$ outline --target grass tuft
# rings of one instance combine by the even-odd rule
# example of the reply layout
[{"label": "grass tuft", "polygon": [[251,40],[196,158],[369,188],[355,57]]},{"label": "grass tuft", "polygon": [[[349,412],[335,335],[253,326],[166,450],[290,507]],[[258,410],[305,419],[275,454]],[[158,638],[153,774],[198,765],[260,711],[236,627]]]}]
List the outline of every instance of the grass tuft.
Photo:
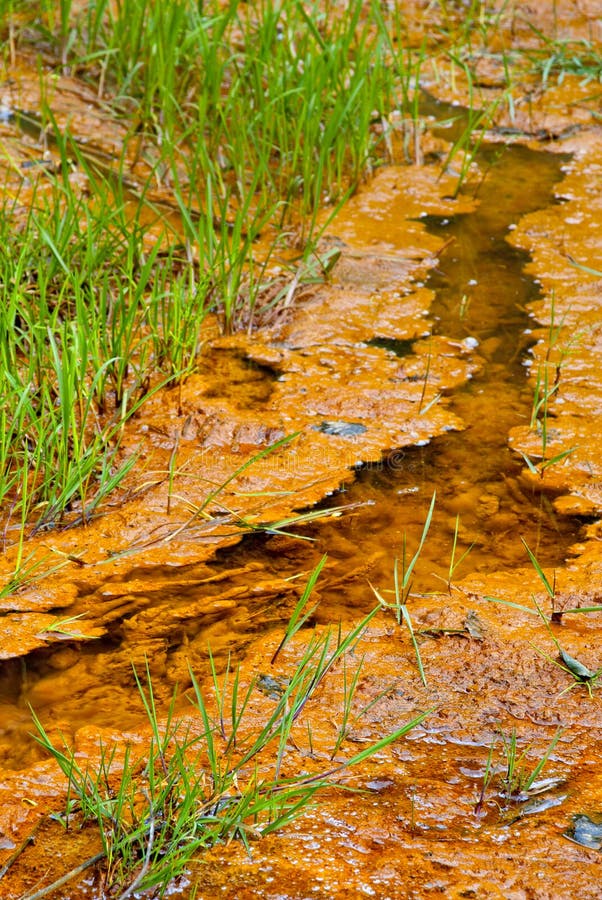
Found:
[{"label": "grass tuft", "polygon": [[147,664],[144,681],[135,673],[136,682],[152,737],[139,758],[129,745],[120,757],[116,747],[99,746],[99,761],[85,763],[64,741],[54,742],[34,712],[35,739],[56,762],[69,783],[67,801],[61,819],[67,829],[73,824],[97,828],[103,851],[93,862],[102,864],[103,891],[123,898],[148,890],[162,897],[176,880],[186,872],[192,860],[216,844],[238,838],[248,847],[251,841],[279,830],[312,807],[316,794],[338,782],[341,775],[405,735],[429,714],[422,713],[350,758],[318,772],[302,770],[291,776],[282,770],[290,771],[302,734],[310,735],[314,709],[309,703],[337,662],[342,661],[344,695],[342,721],[331,760],[347,736],[353,698],[360,670],[348,678],[346,656],[359,641],[378,608],[344,636],[330,630],[310,640],[284,682],[286,686],[262,725],[247,725],[247,714],[255,683],[243,688],[239,670],[228,665],[221,681],[211,660],[213,698],[208,697],[191,671],[191,701],[200,729],[175,716],[176,693],[162,722]]}]

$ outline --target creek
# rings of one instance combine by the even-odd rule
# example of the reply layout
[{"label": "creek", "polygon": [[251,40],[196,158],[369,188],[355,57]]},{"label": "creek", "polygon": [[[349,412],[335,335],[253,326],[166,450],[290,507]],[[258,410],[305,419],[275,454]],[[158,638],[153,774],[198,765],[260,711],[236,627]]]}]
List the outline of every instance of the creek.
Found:
[{"label": "creek", "polygon": [[[537,283],[524,271],[529,255],[511,246],[505,239],[522,215],[550,204],[564,158],[532,151],[524,147],[487,145],[480,151],[487,173],[478,188],[479,203],[474,212],[451,217],[425,217],[429,230],[443,239],[447,248],[425,285],[437,294],[430,310],[432,334],[475,343],[483,364],[480,371],[452,394],[450,409],[463,420],[466,429],[434,438],[428,445],[392,451],[379,463],[358,467],[348,486],[321,505],[326,508],[344,503],[361,505],[351,515],[315,526],[310,532],[317,545],[310,551],[277,538],[246,543],[233,552],[238,565],[262,552],[272,556],[271,571],[280,573],[288,555],[298,570],[327,552],[333,565],[332,580],[346,589],[323,592],[319,618],[325,622],[347,617],[351,609],[369,610],[373,596],[366,583],[367,572],[374,584],[391,587],[393,560],[402,555],[404,540],[409,561],[418,546],[432,496],[436,491],[436,504],[431,526],[414,573],[414,592],[441,591],[448,579],[457,516],[458,526],[456,560],[469,551],[455,574],[457,578],[476,571],[511,570],[529,563],[521,537],[533,551],[543,567],[561,566],[579,535],[580,521],[556,515],[548,494],[531,490],[519,477],[526,463],[508,447],[509,429],[531,421],[534,388],[527,383],[524,364],[534,340],[531,335],[533,321],[526,307],[540,296]],[[373,343],[403,358],[412,353],[412,341],[376,339]]]},{"label": "creek", "polygon": [[[412,595],[446,590],[455,529],[458,521],[456,560],[469,549],[453,580],[477,571],[511,570],[528,564],[522,537],[544,566],[561,566],[578,534],[579,522],[555,516],[548,495],[530,491],[519,479],[524,464],[508,448],[508,429],[530,420],[533,399],[522,362],[532,342],[527,304],[538,297],[538,285],[524,272],[528,256],[504,240],[521,215],[550,204],[563,159],[517,146],[487,146],[480,152],[487,174],[479,186],[476,211],[451,218],[427,216],[427,227],[448,245],[426,286],[437,293],[429,315],[433,334],[474,343],[483,368],[451,397],[452,410],[465,422],[465,430],[435,438],[428,445],[389,452],[379,464],[359,466],[339,492],[322,503],[323,507],[353,503],[352,513],[304,526],[303,535],[311,541],[280,535],[254,536],[218,553],[210,564],[174,566],[145,574],[146,586],[136,587],[137,570],[132,571],[128,602],[119,610],[118,590],[110,582],[90,596],[90,603],[110,601],[116,605],[106,637],[78,645],[67,642],[6,663],[0,676],[6,721],[2,749],[5,766],[20,768],[38,755],[31,741],[28,702],[45,721],[55,721],[75,733],[82,724],[134,729],[139,719],[130,663],[140,664],[147,655],[153,660],[153,678],[166,679],[162,691],[167,697],[193,646],[205,661],[208,642],[220,666],[230,654],[240,655],[257,633],[286,622],[292,607],[285,581],[313,568],[325,552],[329,560],[318,586],[319,604],[314,621],[330,623],[367,613],[375,604],[369,581],[383,591],[392,588],[394,558],[417,549],[433,492],[437,499],[431,526],[413,577]],[[245,584],[244,604],[218,598],[210,612],[199,616],[193,612],[199,594],[210,593],[215,582],[234,593]],[[180,615],[178,627],[162,626],[161,603],[172,610],[190,603],[192,612]],[[412,353],[411,342],[375,341],[385,352],[403,357]],[[248,588],[254,580],[276,584],[270,591]],[[253,389],[257,395],[262,373],[253,372]]]}]

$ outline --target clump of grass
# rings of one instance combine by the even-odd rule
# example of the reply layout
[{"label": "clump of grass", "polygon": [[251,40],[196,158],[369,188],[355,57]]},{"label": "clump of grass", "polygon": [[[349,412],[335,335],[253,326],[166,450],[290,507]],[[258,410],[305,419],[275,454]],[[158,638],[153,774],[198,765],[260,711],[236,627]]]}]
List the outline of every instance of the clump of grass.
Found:
[{"label": "clump of grass", "polygon": [[559,323],[556,319],[555,297],[552,292],[550,317],[545,358],[543,364],[538,367],[534,392],[530,425],[530,429],[536,431],[541,436],[541,461],[537,466],[526,453],[521,453],[530,471],[543,479],[545,470],[570,456],[576,448],[572,447],[548,459],[550,404],[560,387],[563,364],[581,338],[579,333],[573,334],[563,346],[560,341],[566,320],[563,316]]},{"label": "clump of grass", "polygon": [[[138,689],[151,730],[150,742],[139,759],[129,745],[120,759],[115,748],[101,746],[99,763],[84,765],[67,743],[55,744],[35,714],[36,739],[55,760],[68,780],[68,796],[62,819],[66,827],[97,827],[103,851],[90,859],[90,865],[101,864],[103,890],[123,899],[141,891],[152,891],[163,897],[172,883],[186,871],[192,859],[217,843],[236,838],[246,843],[279,830],[309,809],[317,793],[333,784],[333,780],[398,739],[420,723],[428,713],[422,713],[351,758],[318,772],[304,771],[292,776],[282,774],[284,760],[298,745],[302,714],[306,715],[311,736],[311,711],[308,704],[332,669],[356,645],[377,608],[345,636],[332,631],[312,637],[286,679],[282,693],[262,725],[249,728],[245,718],[255,683],[242,687],[239,668],[232,672],[229,665],[221,681],[212,664],[214,700],[209,699],[191,671],[192,703],[200,727],[200,734],[175,717],[175,694],[162,724],[147,666],[145,684],[135,675]],[[343,733],[338,738],[333,756],[344,739],[357,678],[344,678]]]},{"label": "clump of grass", "polygon": [[369,163],[379,133],[371,126],[374,110],[387,114],[397,101],[394,75],[385,53],[388,37],[382,17],[356,0],[340,15],[327,15],[318,3],[306,5],[288,0],[278,5],[199,4],[186,0],[159,6],[144,0],[125,0],[115,6],[104,1],[80,12],[67,11],[58,21],[48,14],[41,19],[47,41],[55,40],[57,56],[64,62],[65,31],[71,34],[67,55],[69,63],[95,86],[104,99],[136,122],[131,139],[165,161],[173,150],[185,149],[199,174],[211,174],[214,187],[239,193],[251,173],[257,173],[259,194],[275,193],[279,202],[299,204],[306,213],[322,205],[324,195],[339,189],[342,179],[358,180]]},{"label": "clump of grass", "polygon": [[160,362],[150,358],[148,329],[145,323],[148,307],[159,304],[165,287],[157,281],[148,298],[149,282],[156,259],[151,255],[144,265],[135,251],[140,236],[134,224],[130,231],[123,207],[90,209],[67,181],[56,179],[34,194],[34,204],[16,232],[6,205],[0,228],[4,251],[0,265],[0,363],[5,374],[0,384],[0,407],[4,425],[0,439],[0,504],[21,532],[29,520],[37,530],[74,520],[86,521],[131,470],[136,458],[120,459],[119,446],[123,425],[148,397],[173,375],[173,366],[167,378],[160,373]]},{"label": "clump of grass", "polygon": [[554,570],[551,580],[547,576],[534,553],[525,540],[521,538],[523,544],[531,562],[542,584],[551,604],[551,611],[548,618],[537,603],[534,609],[525,608],[541,617],[547,625],[548,622],[560,624],[564,615],[577,614],[583,614],[602,611],[602,606],[576,607],[568,607],[566,603],[562,603],[562,599],[557,590],[556,577],[556,570]]},{"label": "clump of grass", "polygon": [[416,551],[408,563],[406,556],[406,537],[404,533],[402,545],[401,574],[398,558],[394,562],[394,597],[392,601],[384,599],[381,593],[372,585],[370,586],[381,607],[392,611],[399,626],[405,623],[408,629],[414,650],[421,679],[424,685],[428,686],[419,647],[415,634],[410,614],[407,605],[412,586],[412,573],[419,558],[430,527],[436,499],[436,493],[434,491],[427,514],[418,547]]},{"label": "clump of grass", "polygon": [[538,432],[541,439],[541,462],[536,464],[527,454],[520,452],[530,472],[543,478],[546,470],[570,456],[576,448],[572,447],[550,457],[548,453],[549,441],[549,403],[560,386],[556,376],[550,385],[550,372],[547,364],[538,369],[535,387],[531,421],[530,427]]},{"label": "clump of grass", "polygon": [[18,543],[17,552],[13,567],[4,584],[0,585],[0,599],[7,597],[24,587],[31,585],[40,580],[61,569],[69,563],[69,559],[64,559],[49,565],[50,554],[39,555],[34,551],[23,558],[23,542]]},{"label": "clump of grass", "polygon": [[553,77],[560,84],[567,75],[573,75],[578,77],[585,83],[602,81],[602,55],[597,45],[588,39],[561,39],[554,35],[547,35],[530,22],[529,26],[541,41],[541,49],[527,53],[534,71],[540,74],[543,86],[546,87]]},{"label": "clump of grass", "polygon": [[521,539],[530,560],[542,584],[551,606],[551,610],[547,615],[533,596],[533,606],[529,606],[516,602],[490,596],[484,596],[484,600],[497,603],[540,617],[547,626],[551,623],[561,624],[563,616],[574,614],[585,614],[602,611],[602,606],[598,605],[592,606],[568,606],[566,602],[562,602],[562,598],[557,589],[555,569],[550,579],[546,574],[538,559],[525,540]]},{"label": "clump of grass", "polygon": [[541,779],[540,777],[563,733],[563,729],[559,727],[549,745],[533,766],[528,761],[531,748],[520,749],[515,728],[509,735],[500,730],[501,745],[496,737],[491,745],[486,765],[483,783],[474,811],[477,815],[481,815],[489,790],[494,790],[496,803],[505,813],[510,808],[526,803],[534,796],[557,786],[559,782],[558,778]]},{"label": "clump of grass", "polygon": [[502,755],[504,759],[504,769],[500,776],[500,783],[504,797],[509,801],[515,801],[523,800],[535,787],[540,776],[564,730],[559,726],[550,744],[532,769],[527,763],[528,748],[519,752],[516,730],[513,730],[509,736],[502,733]]},{"label": "clump of grass", "polygon": [[551,626],[561,624],[564,615],[579,614],[585,615],[589,613],[602,611],[602,606],[576,607],[568,607],[561,603],[557,590],[555,571],[551,583],[535,555],[526,542],[522,539],[532,564],[540,580],[551,603],[551,612],[547,615],[533,596],[533,607],[491,596],[484,596],[485,600],[501,604],[539,617],[543,622],[558,652],[559,660],[555,659],[535,645],[533,646],[537,653],[570,676],[573,682],[561,692],[560,696],[579,685],[585,686],[591,699],[592,695],[592,688],[596,686],[602,673],[602,667],[596,670],[591,670],[580,661],[573,657],[562,647]]}]

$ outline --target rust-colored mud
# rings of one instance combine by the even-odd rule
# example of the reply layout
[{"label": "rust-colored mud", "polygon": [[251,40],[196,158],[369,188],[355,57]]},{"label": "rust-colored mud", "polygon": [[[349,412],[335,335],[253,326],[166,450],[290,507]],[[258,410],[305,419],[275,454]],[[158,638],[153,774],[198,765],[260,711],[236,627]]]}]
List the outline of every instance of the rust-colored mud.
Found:
[{"label": "rust-colored mud", "polygon": [[[498,150],[510,127],[523,146],[500,157],[490,144],[473,168],[473,193],[451,200],[456,178],[434,164],[384,169],[352,199],[326,237],[343,251],[331,282],[253,336],[213,337],[196,372],[180,390],[158,394],[124,438],[125,453],[140,449],[143,467],[105,515],[86,528],[33,538],[31,550],[76,556],[56,574],[0,602],[4,625],[0,647],[0,867],[40,823],[36,836],[0,882],[0,897],[15,900],[60,876],[99,849],[87,832],[66,835],[46,814],[64,801],[64,785],[31,738],[30,703],[54,736],[61,731],[85,759],[99,741],[142,740],[145,728],[130,669],[148,660],[159,702],[166,701],[177,682],[186,687],[189,665],[204,678],[209,644],[220,666],[229,651],[241,659],[244,684],[261,672],[286,675],[308,634],[300,633],[270,670],[270,660],[304,579],[289,580],[330,553],[315,595],[321,601],[312,623],[319,629],[341,618],[352,620],[375,604],[369,581],[383,592],[392,587],[393,558],[417,545],[434,488],[437,508],[408,603],[428,683],[422,684],[408,632],[383,612],[363,639],[364,662],[355,709],[384,694],[354,726],[339,755],[347,758],[423,710],[432,710],[422,726],[344,781],[365,791],[356,795],[333,787],[313,812],[282,833],[253,845],[250,858],[238,844],[216,848],[170,895],[201,898],[516,898],[600,898],[600,854],[565,837],[575,815],[602,816],[600,695],[596,683],[578,682],[557,665],[559,647],[596,673],[602,665],[599,612],[575,614],[574,609],[602,603],[602,511],[600,346],[602,133],[598,125],[598,88],[571,77],[544,93],[527,76],[513,109],[501,104],[490,135]],[[531,771],[560,728],[564,730],[543,774],[554,778],[541,794],[510,803],[487,773],[491,742],[514,733]],[[311,723],[313,760],[304,742],[286,752],[285,765],[291,773],[326,764],[340,725],[342,674],[335,672],[305,713]],[[77,83],[64,80],[54,86],[59,125],[85,106],[88,117],[77,122],[81,137],[103,130],[96,149],[111,158],[122,137]],[[529,3],[540,29],[600,40],[597,3]],[[284,534],[253,537],[253,525],[276,522],[333,494],[326,507],[356,504],[346,513],[303,528],[313,545]],[[8,156],[5,184],[26,203],[20,162],[37,158],[38,146],[9,123],[1,125]],[[501,17],[496,48],[534,41],[523,5],[509,3]],[[198,515],[194,515],[215,487],[252,456],[293,431],[298,438],[247,469]],[[36,109],[36,83],[26,67],[14,77],[2,102],[23,110]],[[545,435],[532,414],[533,391],[547,369],[550,388]],[[503,73],[483,51],[481,94],[492,98],[503,89]],[[93,872],[54,896],[99,898],[100,885]],[[464,102],[462,76],[427,85],[442,100]],[[447,586],[456,514],[459,518],[458,553],[473,548]],[[526,555],[521,536],[538,556],[555,594],[552,601]],[[270,700],[255,695],[249,711],[261,722]],[[56,631],[57,620],[74,616],[73,636]],[[547,628],[535,607],[564,614]],[[427,4],[408,4],[419,18]]]}]

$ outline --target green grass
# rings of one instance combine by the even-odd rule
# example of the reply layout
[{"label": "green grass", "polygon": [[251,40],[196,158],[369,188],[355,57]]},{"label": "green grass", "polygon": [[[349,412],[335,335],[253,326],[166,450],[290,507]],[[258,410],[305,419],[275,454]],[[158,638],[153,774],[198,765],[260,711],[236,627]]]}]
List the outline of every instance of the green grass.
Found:
[{"label": "green grass", "polygon": [[[566,651],[552,630],[551,623],[559,623],[562,618],[557,616],[548,621],[538,607],[538,612],[542,619],[550,638],[557,650],[559,659],[555,659],[551,655],[534,644],[531,644],[538,654],[571,677],[572,682],[560,692],[559,697],[570,691],[577,686],[585,687],[590,698],[593,699],[593,688],[597,686],[602,673],[602,666],[596,670],[590,669]],[[595,608],[577,608],[570,610],[565,610],[562,612],[579,612],[586,613],[592,611],[599,611],[600,607]]]},{"label": "green grass", "polygon": [[[45,56],[39,65],[43,102],[27,126],[44,134],[59,164],[39,177],[32,201],[5,200],[0,221],[0,508],[5,521],[4,542],[18,544],[17,560],[2,596],[46,574],[47,558],[23,554],[24,535],[89,520],[131,475],[137,456],[121,454],[121,438],[129,420],[157,389],[183,381],[197,366],[206,317],[215,315],[223,331],[249,330],[294,299],[298,287],[327,277],[339,251],[321,252],[318,243],[324,224],[362,181],[384,162],[421,162],[420,79],[441,53],[467,84],[470,98],[466,127],[450,147],[442,167],[457,166],[457,193],[463,188],[487,128],[503,103],[512,104],[511,88],[480,110],[474,86],[473,55],[502,24],[508,4],[440,2],[440,33],[410,42],[401,5],[353,0],[340,16],[327,4],[283,0],[277,4],[134,0],[74,4],[69,0],[0,0],[0,36],[5,63],[14,64],[18,50]],[[281,774],[299,732],[311,738],[313,701],[335,666],[343,666],[343,699],[332,756],[340,750],[352,725],[369,707],[356,711],[353,703],[363,663],[348,669],[348,657],[375,610],[345,637],[333,631],[311,639],[263,726],[253,734],[245,724],[254,686],[242,687],[239,669],[213,674],[213,697],[207,698],[191,672],[193,709],[201,725],[200,736],[175,719],[173,704],[162,724],[150,679],[137,684],[153,736],[140,758],[101,746],[99,765],[86,767],[67,745],[57,745],[35,717],[38,739],[60,766],[70,786],[63,821],[97,828],[107,889],[125,897],[144,890],[163,890],[202,850],[234,837],[244,841],[279,829],[305,810],[334,777],[406,733],[423,718],[421,714],[375,745],[320,773]],[[68,74],[86,82],[125,135],[120,157],[109,161],[61,124],[52,109],[52,75]],[[571,45],[541,35],[542,52],[531,56],[545,86],[571,72],[586,80],[600,80],[600,55],[588,42]],[[423,684],[426,676],[408,608],[413,571],[427,536],[435,502],[433,496],[417,552],[407,561],[405,538],[387,601],[375,590],[379,603],[407,625]],[[555,392],[559,368],[549,380],[547,357],[536,388],[531,425],[541,433],[542,463],[525,462],[540,475],[572,450],[548,459],[548,405]],[[536,768],[525,773],[515,734],[505,741],[507,797],[531,786],[558,737]],[[167,542],[211,515],[225,488],[253,459],[215,489],[161,540]],[[309,595],[325,560],[321,561],[303,594],[271,664],[313,613]],[[556,641],[563,669],[590,692],[600,675],[571,658]],[[552,603],[552,618],[600,608],[557,610],[555,590],[527,546],[528,554]],[[304,519],[299,515],[259,527],[281,535]],[[458,519],[446,586],[468,551],[456,558]],[[73,635],[73,619],[59,619],[46,630]],[[234,529],[254,530],[257,526],[227,510]],[[177,463],[175,449],[169,466],[169,510]],[[508,86],[518,50],[504,59]],[[536,616],[541,610],[506,602]],[[549,345],[558,338],[552,321]]]},{"label": "green grass", "polygon": [[537,433],[541,441],[540,463],[534,462],[530,456],[521,451],[521,455],[531,473],[543,478],[546,470],[562,461],[572,454],[576,448],[572,447],[552,456],[549,455],[549,421],[551,417],[549,410],[550,403],[559,388],[559,382],[555,376],[554,381],[550,385],[550,367],[546,364],[538,368],[535,387],[530,427]]},{"label": "green grass", "polygon": [[[198,728],[175,716],[175,694],[167,713],[161,717],[148,671],[144,683],[136,676],[139,693],[150,728],[150,741],[138,755],[129,745],[120,757],[116,747],[99,746],[99,761],[86,763],[64,742],[55,742],[34,713],[35,738],[58,765],[68,782],[66,805],[59,817],[67,830],[75,826],[95,828],[102,848],[89,862],[101,866],[104,891],[123,897],[149,890],[162,897],[178,877],[186,872],[192,860],[214,845],[234,839],[248,842],[279,830],[310,809],[318,792],[340,782],[340,776],[403,736],[422,721],[428,713],[420,713],[394,731],[350,757],[317,770],[315,764],[306,770],[298,749],[315,716],[322,717],[317,694],[336,664],[343,664],[342,724],[331,756],[331,760],[347,736],[349,723],[368,709],[351,717],[351,708],[359,671],[349,681],[346,656],[353,651],[375,613],[376,608],[345,636],[336,628],[310,638],[296,663],[288,666],[285,688],[261,724],[247,725],[256,682],[243,687],[240,670],[228,667],[220,679],[212,662],[213,697],[206,695],[192,671],[190,697]],[[297,775],[283,774],[285,759],[288,773],[296,765]],[[81,874],[81,866],[66,876]]]},{"label": "green grass", "polygon": [[[567,75],[573,75],[579,77],[583,83],[598,82],[602,81],[602,54],[598,45],[586,39],[573,40],[563,39],[546,35],[534,25],[529,25],[541,41],[541,47],[538,51],[529,53],[529,57],[534,70],[539,74],[544,87],[554,80],[558,83],[562,82]],[[592,112],[593,117],[597,118],[596,112]]]},{"label": "green grass", "polygon": [[134,465],[135,457],[119,458],[121,428],[146,398],[174,376],[173,368],[162,369],[149,355],[150,339],[145,321],[149,304],[161,304],[162,282],[154,280],[150,299],[146,294],[153,258],[143,263],[127,250],[124,221],[99,209],[97,217],[63,185],[54,183],[50,194],[40,195],[40,205],[30,211],[20,231],[15,232],[9,216],[2,216],[0,235],[5,251],[0,262],[0,407],[4,425],[0,438],[0,504],[18,530],[30,521],[35,529],[52,527],[67,520],[85,522]]},{"label": "green grass", "polygon": [[502,734],[502,752],[505,762],[505,768],[500,777],[500,781],[505,797],[509,800],[517,800],[532,790],[550,757],[563,732],[563,728],[558,728],[553,739],[534,767],[527,766],[527,757],[528,749],[519,752],[516,730],[513,730],[509,736]]},{"label": "green grass", "polygon": [[412,573],[420,557],[431,523],[436,501],[436,493],[434,491],[427,513],[418,547],[408,563],[407,557],[406,536],[404,532],[402,543],[401,574],[399,560],[395,558],[393,571],[394,583],[394,590],[384,592],[394,595],[392,600],[385,599],[379,591],[372,584],[370,586],[381,608],[392,611],[399,626],[405,623],[408,629],[415,654],[416,660],[422,683],[427,687],[427,681],[418,644],[410,614],[407,605],[412,589]]},{"label": "green grass", "polygon": [[550,315],[544,362],[538,366],[535,384],[530,424],[529,428],[541,437],[541,462],[537,465],[526,453],[520,453],[531,472],[543,478],[546,469],[565,459],[575,451],[575,447],[563,451],[548,458],[549,435],[548,430],[549,421],[553,414],[550,411],[550,405],[560,387],[564,362],[574,351],[582,336],[580,332],[572,333],[569,338],[566,334],[565,315],[557,323],[556,318],[555,295],[552,291]]},{"label": "green grass", "polygon": [[478,108],[475,103],[473,83],[473,76],[469,65],[464,60],[451,56],[452,62],[460,68],[464,75],[468,86],[469,100],[466,123],[462,131],[450,148],[442,167],[442,173],[449,170],[452,165],[457,159],[457,183],[452,196],[456,198],[464,187],[480,148],[485,138],[486,130],[493,122],[497,111],[507,98],[508,92],[501,94],[488,103],[482,108]]},{"label": "green grass", "polygon": [[0,599],[7,597],[24,587],[31,585],[61,569],[69,563],[69,559],[64,558],[54,564],[49,562],[52,554],[44,552],[41,556],[34,551],[23,557],[23,543],[21,542],[18,547],[13,569],[5,581],[0,587]]},{"label": "green grass", "polygon": [[[250,193],[261,208],[281,205],[281,220],[298,211],[311,216],[323,205],[325,196],[340,193],[343,183],[356,182],[367,170],[379,139],[372,123],[375,111],[385,116],[398,104],[396,71],[387,54],[392,23],[384,19],[376,3],[366,16],[362,2],[351,3],[345,16],[327,15],[318,3],[197,4],[186,0],[161,5],[144,0],[123,0],[118,4],[103,2],[69,16],[67,0],[59,18],[50,3],[37,25],[64,65],[65,57],[73,71],[90,82],[116,112],[133,121],[131,140],[140,146],[140,152],[170,167],[176,159],[189,175],[202,175],[201,185],[209,179],[213,201],[231,198],[243,204]],[[65,55],[65,33],[71,37]]]},{"label": "green grass", "polygon": [[[334,210],[374,165],[390,157],[378,122],[411,98],[405,70],[415,64],[406,51],[392,66],[391,22],[355,1],[344,16],[327,17],[318,4],[199,4],[183,0],[165,5],[136,0],[73,7],[69,0],[37,6],[4,2],[6,53],[44,46],[46,54],[55,54],[57,68],[90,82],[115,120],[127,122],[120,159],[110,160],[57,124],[48,72],[39,67],[43,107],[21,117],[22,127],[49,142],[58,168],[44,171],[26,211],[15,201],[4,200],[0,236],[5,251],[0,262],[0,407],[3,427],[0,442],[0,508],[8,518],[6,541],[21,540],[25,532],[87,521],[127,477],[136,460],[120,454],[120,439],[128,420],[154,390],[186,377],[196,367],[206,315],[215,312],[224,331],[253,326],[267,310],[290,303],[298,286],[326,278],[336,257],[315,252],[323,207]],[[261,258],[254,253],[257,237],[272,234]],[[270,276],[269,265],[278,257],[280,275]]]},{"label": "green grass", "polygon": [[[476,1],[459,18],[453,4],[441,4],[443,31],[436,44],[425,34],[411,42],[403,10],[354,0],[341,15],[324,4],[284,0],[278,4],[132,0],[86,4],[2,0],[3,58],[8,65],[18,51],[45,54],[38,64],[42,103],[19,118],[23,128],[47,141],[58,166],[40,173],[33,199],[22,209],[19,198],[4,201],[0,225],[3,254],[0,263],[0,509],[8,521],[4,542],[20,541],[25,533],[88,520],[121,485],[137,461],[119,452],[123,428],[153,391],[187,377],[197,365],[207,315],[216,315],[223,331],[249,329],[291,303],[299,286],[327,278],[337,255],[320,252],[317,244],[325,222],[378,164],[421,160],[420,78],[441,53],[466,75],[470,97],[466,128],[451,147],[443,166],[459,163],[457,190],[463,185],[499,99],[480,111],[473,88],[471,36],[476,27],[481,41],[504,21],[504,7],[492,15]],[[113,161],[87,140],[78,140],[53,107],[53,74],[68,73],[90,85],[106,114],[122,126],[123,146]],[[546,412],[552,388],[544,383],[536,402],[544,455],[547,449]],[[566,452],[535,467],[539,472],[565,457]]]},{"label": "green grass", "polygon": [[556,787],[561,779],[556,778],[542,779],[540,777],[563,733],[563,729],[559,727],[550,743],[533,766],[529,761],[531,746],[521,750],[515,728],[509,735],[500,730],[500,744],[497,737],[492,743],[486,765],[482,788],[475,809],[477,815],[481,814],[489,792],[494,789],[494,801],[503,813],[514,807],[527,803],[533,796]]}]

